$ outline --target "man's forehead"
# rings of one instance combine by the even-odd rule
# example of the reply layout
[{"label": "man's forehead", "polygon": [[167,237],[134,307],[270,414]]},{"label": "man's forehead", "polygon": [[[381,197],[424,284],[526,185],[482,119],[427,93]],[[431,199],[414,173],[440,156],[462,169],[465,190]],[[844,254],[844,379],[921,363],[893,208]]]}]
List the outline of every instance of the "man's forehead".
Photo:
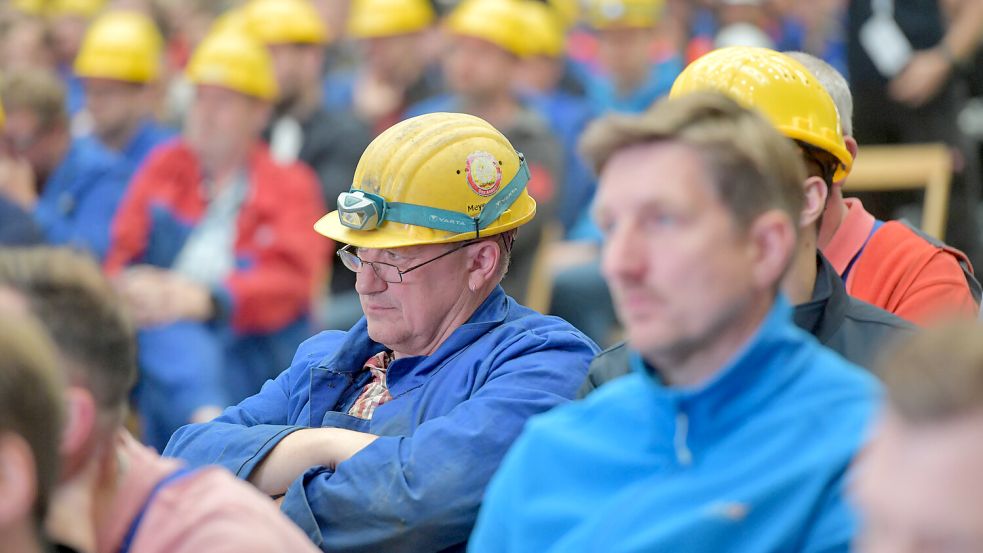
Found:
[{"label": "man's forehead", "polygon": [[634,145],[623,149],[613,155],[601,172],[597,203],[623,202],[629,197],[635,200],[662,196],[698,193],[702,190],[697,184],[705,183],[707,192],[712,192],[710,185],[710,174],[697,150],[678,142],[667,141]]}]

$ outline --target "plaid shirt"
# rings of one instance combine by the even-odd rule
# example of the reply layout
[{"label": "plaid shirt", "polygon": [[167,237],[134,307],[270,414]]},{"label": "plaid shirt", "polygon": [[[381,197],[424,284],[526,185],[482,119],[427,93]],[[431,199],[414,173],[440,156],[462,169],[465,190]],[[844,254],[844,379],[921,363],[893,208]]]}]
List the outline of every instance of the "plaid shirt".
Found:
[{"label": "plaid shirt", "polygon": [[392,352],[384,351],[375,355],[366,361],[363,368],[370,371],[374,378],[364,387],[361,393],[347,413],[352,416],[364,419],[371,419],[376,408],[392,398],[386,384],[386,377],[387,369],[393,358]]}]

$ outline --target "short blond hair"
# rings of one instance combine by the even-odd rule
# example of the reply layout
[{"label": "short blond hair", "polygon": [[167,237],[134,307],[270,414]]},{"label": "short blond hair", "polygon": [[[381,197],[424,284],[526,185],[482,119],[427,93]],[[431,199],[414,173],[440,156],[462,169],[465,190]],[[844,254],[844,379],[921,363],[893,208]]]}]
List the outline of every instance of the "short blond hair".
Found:
[{"label": "short blond hair", "polygon": [[585,132],[579,148],[598,174],[618,152],[637,145],[664,142],[677,142],[691,147],[700,155],[710,172],[716,192],[734,216],[741,228],[747,228],[758,216],[771,209],[779,209],[787,213],[793,222],[798,221],[804,204],[803,182],[807,176],[801,155],[791,140],[781,134],[762,116],[741,106],[731,99],[717,92],[700,92],[658,102],[647,112],[637,115],[609,115],[593,123]]},{"label": "short blond hair", "polygon": [[976,412],[983,412],[983,325],[979,321],[951,321],[921,331],[882,357],[877,370],[887,388],[890,404],[903,419],[910,422],[939,422]]}]

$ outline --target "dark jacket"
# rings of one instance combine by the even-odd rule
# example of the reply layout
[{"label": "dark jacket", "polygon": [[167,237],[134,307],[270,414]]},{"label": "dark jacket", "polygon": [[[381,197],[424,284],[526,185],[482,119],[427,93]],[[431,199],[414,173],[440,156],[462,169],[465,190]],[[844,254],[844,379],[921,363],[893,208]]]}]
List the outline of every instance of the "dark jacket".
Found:
[{"label": "dark jacket", "polygon": [[[793,316],[796,325],[812,334],[826,347],[833,350],[852,363],[872,370],[883,348],[896,340],[914,332],[915,326],[892,314],[866,303],[848,296],[842,281],[824,256],[818,253],[818,270],[812,298],[809,302],[795,306]],[[596,388],[630,372],[628,360],[629,347],[623,342],[603,351],[592,362],[587,379],[579,392],[579,397],[584,397]]]}]

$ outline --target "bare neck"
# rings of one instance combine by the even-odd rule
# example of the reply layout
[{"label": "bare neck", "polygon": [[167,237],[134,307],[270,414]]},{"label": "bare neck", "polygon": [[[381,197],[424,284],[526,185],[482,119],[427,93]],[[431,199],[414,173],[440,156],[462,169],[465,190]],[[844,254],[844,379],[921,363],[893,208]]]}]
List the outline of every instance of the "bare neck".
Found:
[{"label": "bare neck", "polygon": [[41,542],[41,538],[37,529],[32,521],[25,521],[25,523],[16,527],[0,528],[0,535],[4,536],[0,544],[0,553],[43,553],[44,548]]},{"label": "bare neck", "polygon": [[823,218],[822,225],[819,231],[818,240],[818,247],[821,249],[826,247],[831,241],[847,216],[849,210],[845,202],[840,186],[834,186],[827,201],[827,207],[824,213]]},{"label": "bare neck", "polygon": [[791,265],[781,284],[781,289],[793,305],[798,305],[806,303],[812,299],[817,277],[817,268],[816,259],[817,251],[815,238],[816,234],[814,227],[802,230]]},{"label": "bare neck", "polygon": [[492,292],[497,282],[475,292],[466,291],[458,297],[432,339],[425,343],[419,344],[407,344],[395,345],[391,347],[395,359],[417,356],[428,356],[434,353],[456,330],[467,322]]}]

